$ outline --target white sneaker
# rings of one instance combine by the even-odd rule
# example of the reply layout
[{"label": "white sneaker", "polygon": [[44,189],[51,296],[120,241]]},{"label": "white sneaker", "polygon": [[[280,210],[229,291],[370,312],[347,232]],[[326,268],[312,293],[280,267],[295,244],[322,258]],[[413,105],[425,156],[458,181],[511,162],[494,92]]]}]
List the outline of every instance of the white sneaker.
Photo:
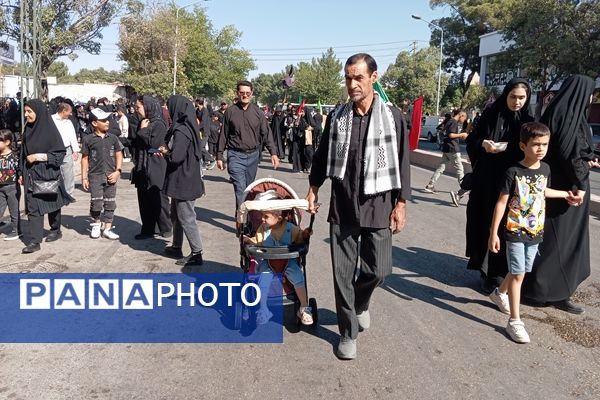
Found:
[{"label": "white sneaker", "polygon": [[489,295],[490,300],[497,306],[502,313],[506,314],[510,314],[510,306],[508,294],[500,293],[497,286],[494,291]]},{"label": "white sneaker", "polygon": [[112,228],[110,229],[106,229],[102,232],[102,236],[105,238],[112,240],[116,240],[120,238],[120,236],[113,231]]},{"label": "white sneaker", "polygon": [[525,329],[523,321],[517,320],[509,319],[506,330],[512,340],[518,343],[529,343],[530,341],[529,335]]},{"label": "white sneaker", "polygon": [[90,224],[91,228],[91,232],[90,237],[94,239],[96,239],[100,237],[101,233],[101,224],[99,223],[92,223]]}]

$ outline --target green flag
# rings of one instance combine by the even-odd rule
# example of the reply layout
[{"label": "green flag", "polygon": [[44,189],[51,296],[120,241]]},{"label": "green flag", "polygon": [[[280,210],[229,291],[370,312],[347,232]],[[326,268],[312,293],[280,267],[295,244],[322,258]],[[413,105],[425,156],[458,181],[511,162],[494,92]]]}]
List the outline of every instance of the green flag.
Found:
[{"label": "green flag", "polygon": [[318,99],[317,106],[319,113],[321,114],[323,113],[322,109],[322,105],[321,104],[320,99]]},{"label": "green flag", "polygon": [[388,103],[390,101],[389,98],[385,92],[379,81],[376,81],[373,85],[374,90],[378,93],[381,99],[384,103]]}]

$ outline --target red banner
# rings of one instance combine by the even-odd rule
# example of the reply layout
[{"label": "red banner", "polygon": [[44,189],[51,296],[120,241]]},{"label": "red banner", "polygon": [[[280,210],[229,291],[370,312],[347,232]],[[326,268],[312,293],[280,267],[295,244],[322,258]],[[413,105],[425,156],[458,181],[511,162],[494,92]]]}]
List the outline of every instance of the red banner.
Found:
[{"label": "red banner", "polygon": [[409,136],[409,146],[410,150],[414,150],[418,148],[418,145],[421,132],[421,123],[423,107],[423,96],[417,98],[414,102],[411,123],[411,128]]}]

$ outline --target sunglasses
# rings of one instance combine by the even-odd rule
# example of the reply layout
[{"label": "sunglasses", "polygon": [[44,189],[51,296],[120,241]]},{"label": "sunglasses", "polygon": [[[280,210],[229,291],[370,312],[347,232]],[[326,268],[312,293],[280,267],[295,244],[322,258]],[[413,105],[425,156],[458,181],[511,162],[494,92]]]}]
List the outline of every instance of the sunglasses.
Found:
[{"label": "sunglasses", "polygon": [[250,91],[240,91],[237,93],[241,96],[251,96],[252,94],[252,92]]}]

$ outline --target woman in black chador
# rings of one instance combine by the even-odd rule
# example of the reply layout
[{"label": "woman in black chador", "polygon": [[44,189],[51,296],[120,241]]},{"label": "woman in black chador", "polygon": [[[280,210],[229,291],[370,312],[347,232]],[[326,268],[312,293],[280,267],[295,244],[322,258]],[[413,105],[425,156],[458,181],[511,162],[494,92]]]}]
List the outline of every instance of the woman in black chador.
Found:
[{"label": "woman in black chador", "polygon": [[[39,250],[43,235],[43,225],[44,215],[47,214],[50,226],[50,232],[46,238],[46,242],[56,241],[62,237],[61,228],[61,207],[69,203],[69,197],[66,192],[61,176],[60,167],[66,153],[65,147],[59,132],[45,105],[41,100],[34,99],[28,101],[24,107],[26,121],[21,154],[22,173],[25,193],[25,204],[29,222],[30,236],[27,240],[28,245],[23,249],[22,253],[31,253]],[[41,194],[35,193],[33,186],[33,181],[58,181],[57,189],[53,193]]]},{"label": "woman in black chador", "polygon": [[133,140],[135,166],[132,171],[132,182],[137,189],[138,201],[142,226],[141,231],[135,239],[144,239],[154,237],[157,225],[160,234],[165,237],[171,236],[172,227],[169,210],[169,200],[163,189],[166,174],[167,162],[158,150],[160,146],[164,145],[167,132],[167,127],[162,115],[162,110],[158,100],[150,96],[139,96],[136,102],[136,110],[140,117],[140,122],[138,130]]},{"label": "woman in black chador", "polygon": [[550,128],[551,133],[548,153],[544,160],[551,167],[550,186],[555,189],[571,191],[578,197],[571,207],[563,201],[548,199],[546,203],[546,218],[543,239],[531,273],[526,275],[524,283],[524,297],[531,301],[543,303],[552,302],[556,307],[572,313],[579,314],[585,310],[569,300],[577,288],[590,274],[589,223],[589,168],[599,166],[594,154],[590,127],[587,121],[595,81],[586,76],[574,75],[566,80],[543,114],[541,121]]},{"label": "woman in black chador", "polygon": [[[475,129],[467,138],[467,150],[473,169],[471,190],[467,207],[466,244],[466,254],[469,258],[468,269],[480,270],[484,281],[484,291],[490,292],[501,283],[508,270],[504,243],[501,244],[501,251],[497,253],[488,252],[488,237],[495,205],[499,195],[500,183],[508,167],[519,161],[523,155],[519,147],[519,133],[522,124],[534,120],[529,113],[530,88],[526,80],[518,77],[508,82],[501,95],[489,108],[485,109]],[[505,151],[498,143],[506,143]]]}]

